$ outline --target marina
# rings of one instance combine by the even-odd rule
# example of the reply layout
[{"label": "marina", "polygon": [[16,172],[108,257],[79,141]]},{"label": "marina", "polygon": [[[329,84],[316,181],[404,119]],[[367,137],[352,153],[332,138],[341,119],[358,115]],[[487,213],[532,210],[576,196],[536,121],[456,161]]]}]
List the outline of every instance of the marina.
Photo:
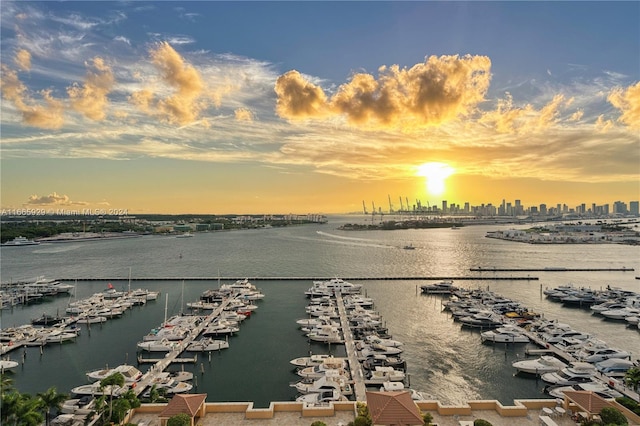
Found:
[{"label": "marina", "polygon": [[[171,313],[179,313],[183,279],[185,301],[198,300],[204,291],[247,276],[259,284],[267,300],[254,315],[261,320],[247,319],[228,349],[213,353],[190,353],[179,358],[197,358],[196,363],[172,364],[165,371],[183,368],[194,373],[194,392],[206,392],[210,401],[253,401],[259,407],[267,407],[271,401],[292,401],[296,392],[287,384],[299,378],[291,371],[289,360],[306,353],[327,353],[347,357],[347,345],[329,345],[301,340],[295,322],[306,302],[303,293],[313,279],[339,276],[363,285],[364,295],[374,300],[376,310],[383,314],[386,327],[394,331],[394,338],[403,342],[410,387],[425,391],[444,403],[463,403],[468,400],[493,398],[509,405],[516,398],[541,398],[541,384],[532,379],[513,376],[512,361],[526,358],[526,348],[542,350],[538,345],[482,345],[478,330],[463,329],[440,312],[442,297],[416,294],[416,277],[452,277],[456,286],[469,289],[490,287],[497,293],[523,301],[532,310],[559,321],[576,324],[614,345],[639,354],[638,332],[615,322],[606,322],[585,309],[569,308],[545,298],[541,290],[572,282],[595,289],[604,289],[607,284],[637,290],[637,281],[616,272],[539,272],[540,283],[529,287],[525,281],[493,280],[491,275],[478,282],[458,280],[471,265],[484,264],[481,253],[499,253],[504,266],[521,265],[523,255],[530,265],[574,264],[577,257],[594,266],[633,264],[634,247],[587,247],[592,253],[585,256],[584,247],[511,246],[497,240],[481,239],[481,246],[476,242],[486,228],[465,227],[456,232],[440,234],[438,230],[410,231],[416,251],[396,250],[406,242],[408,234],[374,233],[343,241],[315,233],[315,229],[328,230],[321,225],[264,231],[211,234],[185,240],[156,237],[104,241],[87,246],[41,245],[21,250],[3,252],[3,278],[22,278],[28,267],[29,274],[59,277],[123,277],[119,279],[78,280],[76,299],[81,299],[103,290],[110,281],[117,291],[127,291],[131,258],[138,258],[131,281],[141,276],[169,275],[170,280],[144,281],[147,288],[169,296]],[[24,347],[8,354],[21,365],[12,372],[16,385],[25,391],[40,392],[43,375],[60,390],[69,390],[86,380],[83,373],[105,364],[118,365],[129,360],[136,362],[136,342],[163,321],[163,303],[148,302],[134,310],[127,310],[121,318],[91,325],[91,334],[84,329],[75,342],[47,346],[41,356],[38,347]],[[24,324],[46,312],[54,313],[67,307],[68,298],[58,297],[41,304],[2,310],[2,328]],[[455,256],[447,258],[440,253],[456,253],[458,243],[475,256],[463,262]],[[265,256],[271,246],[277,242],[286,256]],[[99,261],[107,254],[112,261],[108,268]],[[385,264],[376,260],[382,255],[390,257]],[[417,264],[415,256],[429,253]],[[301,279],[268,280],[283,276]],[[431,241],[441,241],[424,251]],[[190,280],[197,273],[204,279]],[[143,364],[139,367],[148,369],[154,364]],[[307,258],[318,258],[317,262],[307,262]],[[387,277],[407,277],[390,281]],[[47,365],[61,366],[52,371]],[[386,241],[396,235],[399,241]],[[349,277],[368,277],[360,281]],[[331,254],[321,256],[329,247]]]}]

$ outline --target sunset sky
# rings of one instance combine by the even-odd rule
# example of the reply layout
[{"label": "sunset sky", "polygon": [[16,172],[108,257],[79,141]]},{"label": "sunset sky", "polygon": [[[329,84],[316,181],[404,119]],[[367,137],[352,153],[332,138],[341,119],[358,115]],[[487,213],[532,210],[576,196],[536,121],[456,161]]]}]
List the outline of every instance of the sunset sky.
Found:
[{"label": "sunset sky", "polygon": [[1,208],[125,209],[130,213],[342,213],[362,210],[362,201],[389,210],[388,196],[398,209],[399,199],[439,205],[443,202],[476,205],[521,199],[524,205],[628,202],[640,199],[640,2],[150,2],[15,2],[2,0],[1,7]]}]

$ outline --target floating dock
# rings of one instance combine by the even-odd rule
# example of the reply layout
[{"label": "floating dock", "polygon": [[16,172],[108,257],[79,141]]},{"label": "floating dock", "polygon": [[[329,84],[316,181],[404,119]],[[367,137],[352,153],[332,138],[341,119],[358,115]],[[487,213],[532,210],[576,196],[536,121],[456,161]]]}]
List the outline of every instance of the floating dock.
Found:
[{"label": "floating dock", "polygon": [[357,356],[355,343],[342,297],[339,292],[335,297],[341,324],[350,371],[353,384],[355,401],[366,402],[366,390],[364,374],[360,363]]}]

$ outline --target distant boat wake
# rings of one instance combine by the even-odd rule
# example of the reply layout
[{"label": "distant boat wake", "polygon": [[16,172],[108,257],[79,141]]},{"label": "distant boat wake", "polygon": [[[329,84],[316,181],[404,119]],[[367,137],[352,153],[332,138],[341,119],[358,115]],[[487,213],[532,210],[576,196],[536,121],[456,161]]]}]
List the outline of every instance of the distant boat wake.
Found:
[{"label": "distant boat wake", "polygon": [[40,248],[36,250],[33,250],[33,253],[41,254],[58,253],[74,250],[80,248],[80,244],[64,244],[62,245],[57,245],[50,247],[44,248]]},{"label": "distant boat wake", "polygon": [[331,238],[337,240],[341,240],[343,241],[338,241],[324,240],[335,244],[354,245],[372,247],[388,248],[392,248],[394,247],[386,244],[375,243],[370,240],[359,238],[347,237],[339,235],[332,234],[321,231],[316,231],[317,234],[321,236]]}]

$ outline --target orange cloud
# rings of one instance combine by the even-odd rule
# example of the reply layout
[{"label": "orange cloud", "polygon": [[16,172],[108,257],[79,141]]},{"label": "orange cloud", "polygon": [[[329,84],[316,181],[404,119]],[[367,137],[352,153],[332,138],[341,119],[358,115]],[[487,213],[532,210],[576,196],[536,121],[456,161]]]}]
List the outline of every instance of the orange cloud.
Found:
[{"label": "orange cloud", "polygon": [[24,49],[19,49],[16,53],[14,61],[20,70],[26,71],[30,70],[31,66],[31,53]]},{"label": "orange cloud", "polygon": [[[548,103],[538,110],[529,104],[522,107],[514,107],[511,93],[506,93],[505,98],[498,101],[496,109],[485,113],[478,119],[480,123],[488,124],[494,126],[495,130],[500,133],[522,133],[538,131],[548,128],[557,122],[559,111],[562,106],[570,105],[573,101],[572,98],[566,102],[563,95],[557,95]],[[574,113],[571,117],[572,120],[577,120],[582,114]]]},{"label": "orange cloud", "polygon": [[191,65],[186,63],[182,57],[166,42],[161,42],[156,49],[150,52],[152,61],[163,74],[164,81],[177,90],[173,95],[158,101],[156,106],[169,122],[183,125],[191,123],[197,120],[204,104],[198,101],[203,92],[204,86],[200,73]]},{"label": "orange cloud", "polygon": [[108,96],[114,83],[114,77],[111,69],[102,58],[96,57],[92,62],[85,64],[89,69],[85,78],[85,82],[82,86],[75,84],[66,89],[69,96],[72,108],[89,118],[96,121],[104,120],[106,116],[105,110],[109,103]]},{"label": "orange cloud", "polygon": [[277,78],[274,90],[277,94],[276,113],[282,117],[291,120],[298,120],[310,118],[320,118],[328,115],[328,108],[326,95],[322,89],[310,82],[306,81],[302,75],[296,70],[292,70]]},{"label": "orange cloud", "polygon": [[64,120],[63,116],[64,110],[62,102],[52,97],[49,90],[45,90],[41,92],[45,104],[35,104],[27,92],[27,88],[20,80],[16,71],[12,70],[5,66],[2,66],[2,77],[0,80],[0,87],[3,97],[12,103],[15,107],[22,115],[24,122],[31,126],[48,129],[57,129],[63,126]]},{"label": "orange cloud", "polygon": [[280,117],[288,119],[319,118],[334,115],[345,116],[349,123],[356,126],[399,127],[420,127],[444,123],[473,113],[478,103],[483,101],[489,86],[491,61],[488,57],[467,55],[462,57],[454,56],[431,56],[425,62],[406,69],[396,65],[380,68],[378,79],[367,73],[356,73],[349,82],[339,87],[336,93],[329,101],[321,88],[307,81],[296,71],[291,71],[278,78],[275,89],[278,96],[276,111]]},{"label": "orange cloud", "polygon": [[239,108],[234,111],[234,112],[236,120],[241,121],[249,121],[249,122],[253,121],[254,117],[253,113],[249,110],[245,108]]},{"label": "orange cloud", "polygon": [[73,204],[70,199],[67,195],[60,195],[55,192],[46,196],[31,195],[28,200],[25,204],[30,205],[66,205]]},{"label": "orange cloud", "polygon": [[634,85],[629,87],[625,90],[618,88],[614,89],[609,95],[607,99],[611,104],[622,112],[622,114],[618,120],[623,123],[632,128],[640,128],[640,81]]}]

